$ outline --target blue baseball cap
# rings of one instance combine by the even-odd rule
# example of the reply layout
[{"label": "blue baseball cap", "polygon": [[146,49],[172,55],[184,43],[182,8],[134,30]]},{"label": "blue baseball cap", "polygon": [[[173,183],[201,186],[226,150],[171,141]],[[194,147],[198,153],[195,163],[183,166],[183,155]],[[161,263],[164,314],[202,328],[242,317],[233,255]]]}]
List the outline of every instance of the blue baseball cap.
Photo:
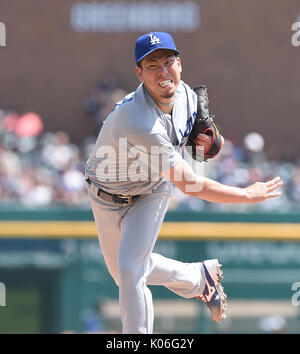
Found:
[{"label": "blue baseball cap", "polygon": [[135,58],[137,64],[139,62],[143,59],[148,55],[154,51],[160,49],[166,49],[173,50],[177,54],[181,53],[176,48],[174,41],[172,37],[169,33],[163,32],[151,32],[141,36],[136,40],[135,49]]}]

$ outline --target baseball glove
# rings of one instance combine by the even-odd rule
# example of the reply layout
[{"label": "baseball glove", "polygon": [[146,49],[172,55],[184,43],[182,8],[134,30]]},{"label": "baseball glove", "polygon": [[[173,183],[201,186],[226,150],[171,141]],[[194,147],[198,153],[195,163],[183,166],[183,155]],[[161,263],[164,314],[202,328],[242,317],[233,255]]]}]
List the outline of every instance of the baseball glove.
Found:
[{"label": "baseball glove", "polygon": [[204,152],[204,162],[216,156],[219,152],[222,146],[223,142],[222,138],[216,126],[213,121],[214,115],[210,115],[208,105],[209,101],[206,86],[200,85],[193,89],[197,96],[197,112],[194,124],[191,132],[189,136],[187,141],[187,145],[192,147],[192,156],[195,160],[199,160],[199,153],[197,158],[197,137],[201,134],[206,134],[212,137],[212,141],[211,145],[208,150]]}]

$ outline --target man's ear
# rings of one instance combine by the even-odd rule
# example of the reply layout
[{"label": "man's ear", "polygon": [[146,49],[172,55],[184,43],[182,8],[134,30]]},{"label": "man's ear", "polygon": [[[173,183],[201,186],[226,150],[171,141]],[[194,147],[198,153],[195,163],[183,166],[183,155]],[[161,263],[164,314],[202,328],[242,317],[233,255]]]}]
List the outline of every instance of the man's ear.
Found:
[{"label": "man's ear", "polygon": [[138,66],[136,66],[136,69],[135,69],[137,77],[140,82],[141,82],[145,81],[143,79],[143,73],[142,69]]},{"label": "man's ear", "polygon": [[178,57],[176,58],[179,66],[180,72],[181,73],[182,72],[182,68],[181,61],[180,57]]}]

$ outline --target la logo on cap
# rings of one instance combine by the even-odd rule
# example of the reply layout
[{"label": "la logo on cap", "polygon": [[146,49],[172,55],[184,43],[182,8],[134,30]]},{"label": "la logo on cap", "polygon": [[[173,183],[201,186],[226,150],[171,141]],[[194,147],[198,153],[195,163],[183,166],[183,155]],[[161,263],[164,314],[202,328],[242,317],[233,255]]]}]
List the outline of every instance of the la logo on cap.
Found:
[{"label": "la logo on cap", "polygon": [[156,37],[153,33],[149,34],[150,40],[150,44],[153,45],[161,43],[160,38]]}]

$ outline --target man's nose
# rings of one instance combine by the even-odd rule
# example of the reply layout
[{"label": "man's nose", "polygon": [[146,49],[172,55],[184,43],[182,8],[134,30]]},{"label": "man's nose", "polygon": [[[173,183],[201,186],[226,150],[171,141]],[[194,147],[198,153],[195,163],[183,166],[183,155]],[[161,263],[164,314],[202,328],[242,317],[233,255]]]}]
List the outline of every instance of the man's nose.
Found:
[{"label": "man's nose", "polygon": [[168,70],[166,66],[165,65],[161,65],[158,72],[160,75],[164,75],[164,74],[168,73]]}]

